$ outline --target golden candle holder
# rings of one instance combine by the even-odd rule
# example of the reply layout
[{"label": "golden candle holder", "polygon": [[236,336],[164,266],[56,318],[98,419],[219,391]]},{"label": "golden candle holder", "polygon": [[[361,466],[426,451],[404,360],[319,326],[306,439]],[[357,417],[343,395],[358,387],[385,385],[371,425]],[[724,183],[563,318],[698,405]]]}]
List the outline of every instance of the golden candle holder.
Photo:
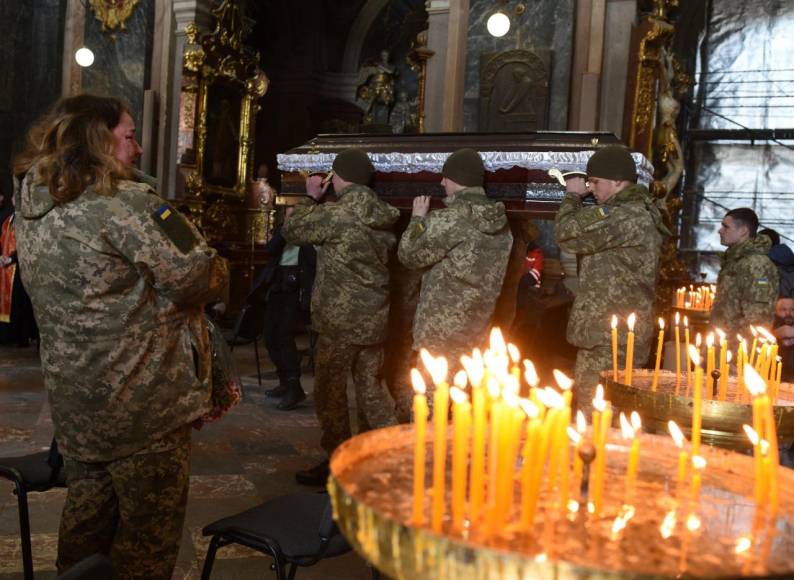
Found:
[{"label": "golden candle holder", "polygon": [[[551,503],[558,494],[545,489],[531,530],[522,530],[516,522],[487,533],[472,525],[453,533],[448,509],[440,533],[412,525],[412,462],[415,433],[412,425],[401,425],[360,434],[344,443],[333,454],[328,488],[339,529],[358,552],[382,572],[398,580],[483,580],[649,578],[704,576],[715,578],[794,577],[794,533],[794,496],[783,492],[778,513],[774,516],[756,508],[753,500],[754,468],[753,457],[705,446],[700,453],[707,462],[696,499],[690,500],[686,490],[675,485],[679,451],[668,436],[642,435],[643,456],[629,506],[624,496],[625,476],[629,446],[621,444],[616,430],[611,431],[607,448],[607,478],[602,515],[597,518],[583,509],[562,510]],[[780,489],[794,489],[794,470],[780,469]],[[426,482],[424,508],[428,521],[431,491]],[[571,481],[572,497],[578,498],[579,482]],[[429,474],[433,448],[429,445],[426,470]],[[447,506],[451,500],[449,470],[447,474]],[[515,510],[507,521],[518,522]],[[518,479],[512,490],[518,494]]]},{"label": "golden candle holder", "polygon": [[[605,389],[605,398],[611,401],[616,410],[627,412],[636,410],[642,418],[644,428],[653,433],[667,433],[668,420],[674,420],[689,438],[692,423],[693,401],[691,394],[687,397],[686,376],[681,379],[678,395],[676,391],[675,372],[660,370],[657,389],[654,393],[651,389],[653,370],[633,370],[632,386],[613,381],[611,372],[602,372],[601,376]],[[725,401],[716,400],[716,393],[711,400],[704,397],[702,401],[702,422],[701,435],[703,443],[729,449],[743,450],[752,447],[741,425],[753,425],[752,406],[745,390],[743,400],[736,401],[737,383],[735,376],[728,379],[728,393]],[[774,408],[776,420],[778,439],[781,444],[794,442],[794,383],[781,383],[779,396]],[[708,384],[713,387],[713,379],[707,378]],[[618,376],[619,382],[624,375],[621,371]]]}]

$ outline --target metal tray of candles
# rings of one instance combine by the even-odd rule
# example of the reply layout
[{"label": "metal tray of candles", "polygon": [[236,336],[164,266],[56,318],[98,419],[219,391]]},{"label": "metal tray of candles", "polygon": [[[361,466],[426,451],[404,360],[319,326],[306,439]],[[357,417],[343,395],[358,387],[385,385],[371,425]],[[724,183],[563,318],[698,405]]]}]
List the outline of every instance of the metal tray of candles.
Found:
[{"label": "metal tray of candles", "polygon": [[[682,380],[678,395],[675,394],[675,372],[661,370],[656,393],[651,390],[653,371],[634,369],[631,386],[612,381],[610,372],[601,373],[605,388],[605,398],[610,401],[617,410],[627,412],[636,410],[642,418],[644,428],[649,432],[666,433],[668,420],[674,420],[686,435],[690,437],[693,409],[693,398],[686,395],[686,377]],[[753,426],[752,407],[746,395],[741,402],[736,401],[737,384],[734,376],[728,379],[727,397],[725,401],[704,398],[702,402],[702,421],[701,436],[704,443],[730,449],[750,449],[750,443],[742,427],[746,424]],[[778,439],[781,444],[794,442],[794,383],[781,383],[779,396],[774,408],[776,420]],[[621,370],[618,375],[619,379],[625,374]]]},{"label": "metal tray of candles", "polygon": [[[360,434],[344,443],[333,454],[328,488],[339,527],[352,546],[382,572],[396,579],[425,580],[567,579],[656,578],[703,575],[711,578],[794,577],[794,494],[780,493],[780,508],[775,516],[755,507],[753,498],[754,462],[750,456],[706,446],[699,452],[707,462],[697,499],[689,500],[685,483],[678,491],[676,474],[679,452],[669,436],[643,434],[641,458],[631,510],[624,503],[625,475],[629,446],[621,444],[617,429],[611,431],[607,448],[607,478],[602,515],[597,518],[583,510],[561,512],[558,506],[549,504],[550,493],[545,490],[531,530],[523,531],[512,523],[490,534],[482,534],[475,527],[452,533],[447,512],[440,535],[412,524],[412,460],[415,435],[413,425],[401,425]],[[780,490],[794,489],[794,470],[779,469]],[[426,485],[424,506],[428,514],[430,490]],[[428,444],[427,473],[433,457]],[[517,522],[515,510],[508,521]],[[450,500],[447,483],[447,506]]]}]

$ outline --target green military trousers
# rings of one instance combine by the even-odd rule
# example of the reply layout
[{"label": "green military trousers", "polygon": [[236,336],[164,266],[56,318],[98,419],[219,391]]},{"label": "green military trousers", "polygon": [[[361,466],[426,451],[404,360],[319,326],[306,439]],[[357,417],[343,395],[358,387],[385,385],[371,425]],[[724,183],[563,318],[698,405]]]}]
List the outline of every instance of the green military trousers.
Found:
[{"label": "green military trousers", "polygon": [[97,552],[109,555],[120,579],[170,580],[176,561],[183,527],[189,483],[190,427],[183,427],[143,451],[121,459],[104,463],[85,463],[66,458],[65,468],[68,490],[59,530],[57,568],[60,573],[85,558]]},{"label": "green military trousers", "polygon": [[317,341],[315,386],[314,395],[317,415],[322,431],[321,446],[330,455],[336,447],[351,436],[347,394],[347,383],[348,373],[352,372],[360,431],[396,424],[394,405],[388,390],[380,379],[383,362],[383,345],[353,345],[342,342],[338,337],[320,334]]}]

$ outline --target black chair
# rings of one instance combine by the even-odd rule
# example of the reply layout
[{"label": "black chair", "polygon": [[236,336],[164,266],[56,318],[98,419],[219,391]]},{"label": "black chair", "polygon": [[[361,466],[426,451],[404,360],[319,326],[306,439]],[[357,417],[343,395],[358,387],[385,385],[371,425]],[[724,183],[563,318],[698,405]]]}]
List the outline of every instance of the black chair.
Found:
[{"label": "black chair", "polygon": [[95,554],[83,560],[82,560],[57,577],[56,580],[115,580],[117,576],[111,561],[106,555],[100,554]]},{"label": "black chair", "polygon": [[242,345],[253,341],[257,371],[258,383],[261,387],[261,382],[262,378],[258,345],[259,340],[263,337],[264,327],[264,313],[263,308],[255,304],[245,303],[238,315],[233,328],[231,337],[227,341],[231,350],[237,345]]},{"label": "black chair", "polygon": [[44,492],[56,487],[66,487],[63,469],[63,459],[57,448],[57,444],[54,439],[49,450],[19,457],[0,458],[0,477],[13,482],[17,497],[24,577],[25,580],[31,580],[34,578],[27,493],[32,492]]},{"label": "black chair", "polygon": [[[209,580],[218,548],[234,543],[240,544],[267,554],[273,558],[271,569],[275,570],[278,580],[293,580],[298,567],[312,566],[322,559],[341,555],[350,551],[351,547],[341,535],[333,519],[329,496],[325,493],[302,492],[278,497],[241,513],[217,521],[204,528],[202,532],[204,536],[212,536],[202,572],[202,580]],[[286,566],[289,565],[289,572],[285,575]]]}]

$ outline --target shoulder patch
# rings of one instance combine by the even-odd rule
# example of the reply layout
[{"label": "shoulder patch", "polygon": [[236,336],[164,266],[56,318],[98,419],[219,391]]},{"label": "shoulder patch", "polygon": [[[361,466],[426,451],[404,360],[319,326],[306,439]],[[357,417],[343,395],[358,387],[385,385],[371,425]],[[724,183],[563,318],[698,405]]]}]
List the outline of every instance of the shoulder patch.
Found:
[{"label": "shoulder patch", "polygon": [[605,206],[597,206],[584,209],[579,212],[577,216],[577,221],[585,227],[595,224],[605,219],[609,216],[609,208]]},{"label": "shoulder patch", "polygon": [[171,207],[170,204],[164,203],[150,215],[154,221],[166,236],[177,248],[182,254],[187,254],[195,246],[198,241],[193,231],[189,226],[185,217]]},{"label": "shoulder patch", "polygon": [[769,282],[768,278],[764,277],[760,277],[762,278],[756,278],[755,281],[756,284],[762,286],[768,286]]}]

